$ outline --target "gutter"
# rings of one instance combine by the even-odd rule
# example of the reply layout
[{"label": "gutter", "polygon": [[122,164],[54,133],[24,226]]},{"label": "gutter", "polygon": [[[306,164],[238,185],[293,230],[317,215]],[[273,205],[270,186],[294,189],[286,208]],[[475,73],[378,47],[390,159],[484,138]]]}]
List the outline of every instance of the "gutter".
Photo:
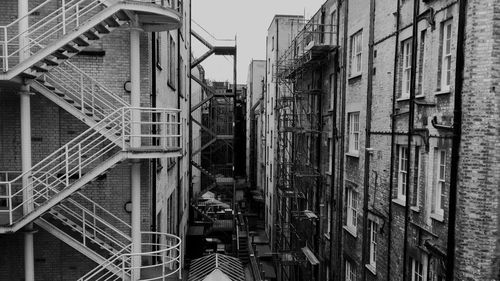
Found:
[{"label": "gutter", "polygon": [[392,233],[392,197],[394,185],[393,177],[394,175],[394,161],[396,154],[395,149],[396,127],[396,105],[397,85],[398,79],[397,74],[398,66],[397,61],[399,54],[399,50],[400,20],[400,1],[402,0],[397,0],[396,17],[396,34],[395,43],[394,58],[393,81],[392,111],[391,118],[391,156],[389,178],[389,189],[388,204],[389,208],[388,223],[388,237],[387,241],[388,245],[387,266],[387,281],[391,281],[391,263]]}]

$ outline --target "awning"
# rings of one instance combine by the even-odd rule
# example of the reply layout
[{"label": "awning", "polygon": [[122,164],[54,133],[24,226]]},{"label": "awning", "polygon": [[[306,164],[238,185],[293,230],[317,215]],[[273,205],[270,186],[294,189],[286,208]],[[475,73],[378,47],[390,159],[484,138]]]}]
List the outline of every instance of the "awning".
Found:
[{"label": "awning", "polygon": [[242,264],[239,259],[221,254],[212,254],[201,258],[193,260],[189,272],[189,281],[225,281],[245,281],[245,275]]}]

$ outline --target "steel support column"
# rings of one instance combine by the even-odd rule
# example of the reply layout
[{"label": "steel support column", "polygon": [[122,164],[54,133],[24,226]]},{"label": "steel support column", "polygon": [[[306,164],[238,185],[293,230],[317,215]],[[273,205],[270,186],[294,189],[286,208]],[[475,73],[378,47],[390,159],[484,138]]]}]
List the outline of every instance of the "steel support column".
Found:
[{"label": "steel support column", "polygon": [[[132,241],[132,254],[137,254],[141,252],[141,220],[140,211],[141,197],[140,188],[141,182],[140,173],[141,163],[136,160],[131,167],[131,200],[132,204],[131,221],[131,225],[132,231],[131,235]],[[133,108],[140,107],[140,29],[135,26],[130,29],[130,64],[131,86],[131,107]],[[134,137],[140,135],[140,117],[139,113],[132,110],[131,116],[132,124],[131,133],[132,137],[130,142],[132,147],[140,147],[140,137]],[[131,264],[132,268],[131,277],[131,281],[139,280],[140,274],[141,259],[139,255],[132,256]]]}]

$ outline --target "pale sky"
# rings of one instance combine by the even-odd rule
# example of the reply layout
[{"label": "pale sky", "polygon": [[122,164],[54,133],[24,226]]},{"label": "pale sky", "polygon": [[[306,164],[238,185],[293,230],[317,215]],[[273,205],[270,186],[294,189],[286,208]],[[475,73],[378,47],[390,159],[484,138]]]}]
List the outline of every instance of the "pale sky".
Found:
[{"label": "pale sky", "polygon": [[[192,16],[194,21],[200,25],[218,39],[233,39],[237,36],[238,57],[237,62],[237,77],[238,83],[246,84],[249,63],[253,59],[265,60],[265,46],[267,31],[272,19],[275,14],[290,14],[305,15],[307,19],[314,14],[326,0],[192,0]],[[231,57],[212,56],[201,64],[206,72],[206,78],[221,81],[233,81],[233,63]],[[193,39],[193,52],[195,57],[202,55],[206,50]],[[215,40],[193,23],[193,29],[197,31],[211,43],[214,44]],[[220,42],[219,44],[232,45],[232,42]]]}]

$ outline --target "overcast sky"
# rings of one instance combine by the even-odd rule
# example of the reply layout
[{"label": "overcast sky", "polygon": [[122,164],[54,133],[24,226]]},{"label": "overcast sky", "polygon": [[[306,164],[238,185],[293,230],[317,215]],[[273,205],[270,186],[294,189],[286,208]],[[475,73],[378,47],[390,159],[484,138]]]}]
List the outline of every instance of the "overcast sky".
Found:
[{"label": "overcast sky", "polygon": [[[304,15],[308,18],[314,14],[326,0],[192,0],[192,16],[194,21],[199,24],[217,39],[233,39],[237,36],[238,57],[237,78],[239,83],[246,83],[248,66],[252,59],[265,59],[265,46],[267,31],[272,19],[275,14],[293,14]],[[206,72],[206,78],[222,81],[232,81],[233,73],[231,57],[212,56],[201,64]],[[196,44],[193,38],[193,53],[196,58],[206,51],[200,44]],[[215,40],[193,23],[193,29],[202,34],[212,45]],[[232,44],[232,42],[221,42],[218,44]]]}]

